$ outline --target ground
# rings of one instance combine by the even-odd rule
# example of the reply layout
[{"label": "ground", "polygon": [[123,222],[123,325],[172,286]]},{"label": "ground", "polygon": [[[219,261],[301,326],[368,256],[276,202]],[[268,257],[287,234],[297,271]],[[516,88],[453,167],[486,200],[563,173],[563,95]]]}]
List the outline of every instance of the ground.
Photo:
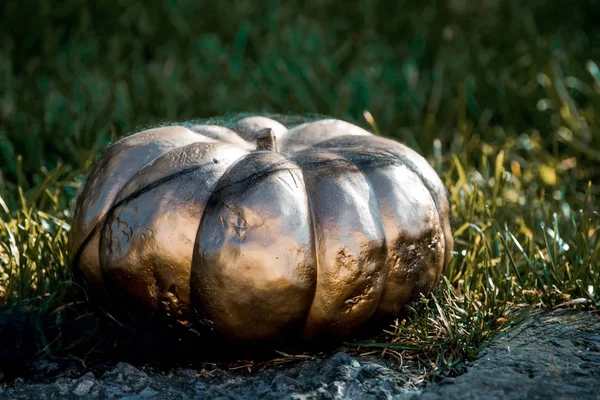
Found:
[{"label": "ground", "polygon": [[136,366],[122,362],[104,365],[94,371],[75,366],[65,369],[54,363],[38,362],[39,372],[35,378],[28,380],[19,380],[0,389],[0,398],[12,399],[90,398],[141,398],[300,399],[527,399],[600,399],[600,315],[596,313],[567,310],[537,313],[519,327],[506,334],[480,353],[479,359],[456,368],[458,375],[433,378],[428,382],[414,379],[420,372],[417,366],[410,364],[391,368],[377,358],[339,353],[320,361],[306,361],[253,373],[245,373],[219,368],[176,368],[165,371],[140,365]]}]

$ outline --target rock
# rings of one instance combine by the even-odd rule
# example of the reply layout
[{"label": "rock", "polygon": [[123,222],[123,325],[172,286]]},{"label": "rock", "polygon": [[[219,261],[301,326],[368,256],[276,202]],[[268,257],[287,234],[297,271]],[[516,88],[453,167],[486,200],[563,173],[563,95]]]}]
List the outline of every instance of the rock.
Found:
[{"label": "rock", "polygon": [[140,391],[139,397],[142,398],[151,398],[157,396],[159,393],[155,390],[150,388],[150,387],[146,387],[141,393]]},{"label": "rock", "polygon": [[[324,399],[510,399],[565,398],[600,399],[600,317],[594,313],[561,311],[543,314],[506,335],[481,352],[479,359],[460,367],[464,374],[454,377],[442,377],[425,387],[417,387],[410,377],[419,374],[418,366],[405,365],[403,370],[391,369],[378,360],[339,353],[323,361],[309,360],[287,367],[246,374],[218,369],[211,372],[189,368],[181,368],[169,373],[148,368],[144,370],[123,361],[112,365],[105,373],[96,375],[73,368],[62,369],[63,376],[51,377],[39,375],[36,379],[9,385],[0,389],[0,399],[112,398],[129,399],[164,398],[174,399],[197,398],[226,399],[280,399],[301,400]],[[47,371],[55,371],[55,367],[48,367]]]},{"label": "rock", "polygon": [[92,372],[89,372],[79,379],[76,384],[73,393],[77,396],[86,396],[89,394],[90,390],[95,384],[95,378]]},{"label": "rock", "polygon": [[117,387],[126,393],[137,393],[148,387],[152,380],[147,374],[127,363],[123,362],[119,362],[113,370],[106,372],[103,376],[103,381]]},{"label": "rock", "polygon": [[68,378],[64,378],[60,377],[62,378],[58,378],[54,384],[55,388],[49,387],[51,388],[48,388],[50,392],[56,392],[61,395],[66,395],[71,392],[71,387],[73,384],[73,380]]},{"label": "rock", "polygon": [[482,352],[482,357],[469,364],[467,373],[453,379],[450,385],[438,383],[425,389],[421,399],[542,399],[547,398],[600,399],[600,349],[589,345],[594,343],[600,329],[600,318],[595,313],[562,311],[557,311],[543,315],[537,320],[532,320],[494,343]]}]

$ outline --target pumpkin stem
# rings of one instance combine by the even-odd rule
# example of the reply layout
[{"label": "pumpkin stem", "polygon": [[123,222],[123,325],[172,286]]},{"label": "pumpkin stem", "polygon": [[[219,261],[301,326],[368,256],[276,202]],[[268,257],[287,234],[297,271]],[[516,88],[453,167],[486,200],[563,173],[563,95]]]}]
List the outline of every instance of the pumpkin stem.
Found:
[{"label": "pumpkin stem", "polygon": [[256,133],[256,149],[258,150],[273,151],[277,152],[278,151],[276,143],[276,138],[272,129],[270,128],[266,128],[261,130]]}]

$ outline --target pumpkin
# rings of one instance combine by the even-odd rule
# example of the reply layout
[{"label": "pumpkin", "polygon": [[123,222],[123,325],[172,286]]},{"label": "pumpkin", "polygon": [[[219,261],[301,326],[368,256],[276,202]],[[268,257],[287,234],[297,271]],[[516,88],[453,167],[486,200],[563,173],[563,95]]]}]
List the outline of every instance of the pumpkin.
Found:
[{"label": "pumpkin", "polygon": [[242,341],[270,341],[293,335],[309,340],[345,337],[376,319],[395,317],[414,297],[432,290],[450,259],[453,246],[446,192],[437,174],[423,157],[398,142],[378,136],[345,121],[330,119],[317,120],[288,128],[270,117],[247,117],[230,126],[208,125],[168,126],[147,130],[125,137],[108,147],[93,169],[77,201],[71,240],[74,267],[90,285],[121,296],[179,321],[208,321],[221,336]]}]

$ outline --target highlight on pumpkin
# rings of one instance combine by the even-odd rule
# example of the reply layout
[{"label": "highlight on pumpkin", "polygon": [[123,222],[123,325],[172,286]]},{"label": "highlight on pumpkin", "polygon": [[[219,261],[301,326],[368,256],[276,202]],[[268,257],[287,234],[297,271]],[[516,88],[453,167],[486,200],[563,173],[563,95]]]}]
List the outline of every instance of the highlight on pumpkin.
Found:
[{"label": "highlight on pumpkin", "polygon": [[431,291],[450,260],[453,244],[446,191],[436,173],[423,157],[398,142],[378,136],[345,121],[315,117],[273,116],[244,116],[171,124],[134,133],[110,145],[99,159],[79,196],[70,241],[73,267],[92,287],[186,324],[206,321],[223,336],[242,341],[267,341],[285,338],[314,340],[346,337],[375,321],[389,321],[398,315],[406,304]]}]

